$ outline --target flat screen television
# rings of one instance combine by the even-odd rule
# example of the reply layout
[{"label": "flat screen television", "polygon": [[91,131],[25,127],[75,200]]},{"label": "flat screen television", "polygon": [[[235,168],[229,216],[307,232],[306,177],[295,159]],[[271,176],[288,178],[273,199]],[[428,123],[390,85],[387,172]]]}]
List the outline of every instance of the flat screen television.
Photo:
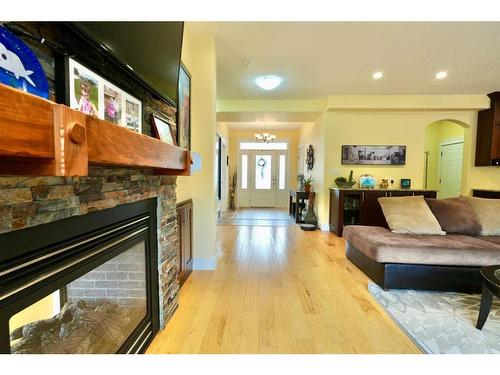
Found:
[{"label": "flat screen television", "polygon": [[92,39],[120,62],[126,66],[155,92],[173,105],[177,105],[177,88],[181,55],[183,30],[184,22],[77,22],[73,24],[82,32]]}]

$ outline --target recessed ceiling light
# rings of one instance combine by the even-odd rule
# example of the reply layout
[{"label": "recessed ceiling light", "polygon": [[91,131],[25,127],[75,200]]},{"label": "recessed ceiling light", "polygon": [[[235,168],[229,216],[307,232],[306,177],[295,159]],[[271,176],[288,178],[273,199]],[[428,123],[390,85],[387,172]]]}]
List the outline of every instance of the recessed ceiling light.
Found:
[{"label": "recessed ceiling light", "polygon": [[265,90],[272,90],[279,86],[282,82],[282,78],[274,75],[264,75],[266,76],[261,76],[255,79],[255,83],[260,87]]},{"label": "recessed ceiling light", "polygon": [[448,74],[447,73],[446,71],[441,71],[435,74],[435,76],[436,79],[442,79],[446,78]]},{"label": "recessed ceiling light", "polygon": [[379,71],[376,72],[372,74],[372,78],[376,80],[381,79],[383,76],[383,72]]}]

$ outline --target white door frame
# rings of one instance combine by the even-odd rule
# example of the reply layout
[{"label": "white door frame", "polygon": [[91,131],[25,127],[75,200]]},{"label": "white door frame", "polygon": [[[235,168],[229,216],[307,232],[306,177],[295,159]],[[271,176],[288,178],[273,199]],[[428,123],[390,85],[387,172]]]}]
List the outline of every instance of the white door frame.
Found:
[{"label": "white door frame", "polygon": [[[242,170],[242,155],[248,155],[249,159],[254,157],[255,152],[271,152],[275,155],[276,171],[278,171],[279,165],[279,154],[286,154],[285,177],[285,188],[279,191],[279,176],[276,172],[275,197],[275,207],[287,207],[288,203],[288,197],[290,173],[290,138],[285,138],[275,139],[274,143],[287,143],[287,150],[241,150],[239,145],[243,142],[255,143],[255,139],[239,138],[238,137],[236,146],[238,150],[237,172],[237,186],[236,207],[251,207],[251,195],[250,191],[255,181],[250,177],[254,174],[249,168],[247,171],[247,189],[243,190],[241,186]],[[253,162],[249,161],[246,165],[253,166]]]},{"label": "white door frame", "polygon": [[229,172],[229,167],[227,162],[228,152],[228,147],[227,149],[228,144],[226,140],[221,136],[221,211],[226,212],[229,208],[228,202],[228,198],[229,191],[228,193],[229,184],[228,180]]}]

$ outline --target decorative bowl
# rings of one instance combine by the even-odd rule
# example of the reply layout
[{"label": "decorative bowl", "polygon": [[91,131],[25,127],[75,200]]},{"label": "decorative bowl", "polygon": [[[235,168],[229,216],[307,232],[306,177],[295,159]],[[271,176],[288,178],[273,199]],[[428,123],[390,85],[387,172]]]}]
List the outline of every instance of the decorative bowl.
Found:
[{"label": "decorative bowl", "polygon": [[351,181],[348,180],[344,177],[339,177],[335,179],[335,184],[340,188],[349,188],[353,187],[356,183],[357,182],[353,180]]}]

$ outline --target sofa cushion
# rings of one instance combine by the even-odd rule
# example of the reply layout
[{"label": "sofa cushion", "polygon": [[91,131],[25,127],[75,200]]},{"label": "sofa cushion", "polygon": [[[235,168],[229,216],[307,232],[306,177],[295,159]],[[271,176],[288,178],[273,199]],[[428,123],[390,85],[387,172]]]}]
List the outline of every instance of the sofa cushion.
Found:
[{"label": "sofa cushion", "polygon": [[500,199],[491,199],[472,197],[468,197],[469,201],[477,216],[482,227],[480,234],[483,236],[500,236]]},{"label": "sofa cushion", "polygon": [[405,196],[403,197],[385,197],[377,198],[380,204],[388,225],[392,232],[396,233],[413,234],[444,235],[445,233],[441,228],[437,220],[422,196]]},{"label": "sofa cushion", "polygon": [[420,264],[429,265],[468,266],[482,266],[500,264],[500,244],[496,244],[477,237],[453,234],[444,236],[438,235],[425,235],[403,234],[394,233],[385,228],[365,226],[346,226],[343,231],[343,237],[350,243],[371,259],[380,263]]},{"label": "sofa cushion", "polygon": [[438,221],[443,231],[447,233],[451,233],[471,235],[478,235],[481,231],[481,225],[469,201],[466,197],[461,197],[457,198],[438,199],[426,198],[425,200]]},{"label": "sofa cushion", "polygon": [[500,236],[479,236],[478,238],[482,239],[482,240],[494,243],[500,245]]}]

